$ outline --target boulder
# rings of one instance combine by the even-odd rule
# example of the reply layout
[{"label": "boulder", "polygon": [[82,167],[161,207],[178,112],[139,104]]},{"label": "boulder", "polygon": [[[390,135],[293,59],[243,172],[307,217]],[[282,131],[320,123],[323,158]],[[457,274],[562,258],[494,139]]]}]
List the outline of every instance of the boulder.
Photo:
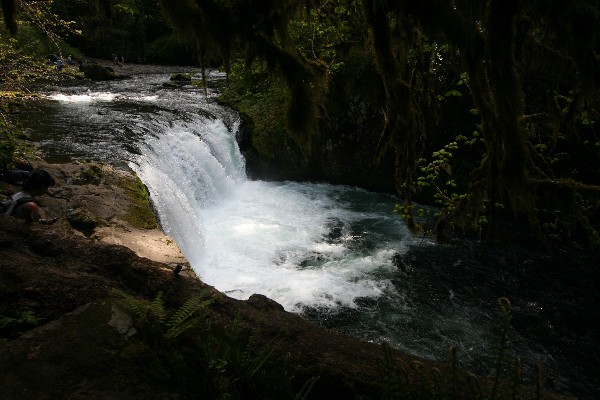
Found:
[{"label": "boulder", "polygon": [[172,74],[170,78],[171,81],[184,82],[191,82],[191,76],[190,74],[180,73],[174,73],[176,74]]},{"label": "boulder", "polygon": [[95,63],[89,63],[80,67],[80,69],[84,74],[86,78],[96,81],[104,81],[108,80],[123,79],[127,77],[115,73],[114,70],[112,71],[107,68]]}]

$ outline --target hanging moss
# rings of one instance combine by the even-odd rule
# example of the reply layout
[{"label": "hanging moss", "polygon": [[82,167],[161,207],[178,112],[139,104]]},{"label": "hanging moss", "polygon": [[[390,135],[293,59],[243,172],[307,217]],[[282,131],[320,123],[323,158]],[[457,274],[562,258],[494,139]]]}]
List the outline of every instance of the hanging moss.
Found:
[{"label": "hanging moss", "polygon": [[288,124],[296,140],[306,151],[310,151],[311,134],[315,129],[318,110],[315,105],[324,87],[322,70],[305,62],[301,57],[293,45],[288,28],[289,21],[296,15],[302,12],[309,2],[299,1],[245,1],[232,3],[216,1],[189,1],[182,2],[161,1],[161,6],[172,25],[184,35],[196,38],[201,66],[204,70],[206,54],[218,52],[222,58],[225,69],[229,73],[231,54],[234,48],[244,50],[249,65],[256,60],[264,60],[271,71],[278,74],[288,85],[290,96],[288,107]]},{"label": "hanging moss", "polygon": [[[230,71],[233,58],[246,60],[248,68],[261,62],[270,74],[285,83],[287,100],[286,125],[279,124],[274,131],[287,135],[302,149],[303,156],[310,153],[327,113],[324,99],[330,82],[328,75],[334,72],[339,59],[334,52],[357,48],[373,56],[385,91],[385,107],[380,111],[384,127],[379,133],[379,144],[374,160],[395,155],[396,188],[409,208],[419,189],[415,179],[417,161],[427,146],[439,148],[452,141],[457,133],[440,127],[446,96],[442,85],[455,87],[454,80],[464,82],[461,90],[447,90],[466,99],[461,105],[470,108],[475,122],[468,120],[463,128],[481,135],[485,149],[471,164],[461,200],[444,209],[439,220],[439,233],[454,227],[469,229],[481,219],[488,219],[491,226],[502,226],[493,220],[509,214],[528,221],[532,229],[541,236],[549,217],[540,212],[540,203],[560,204],[565,226],[578,226],[594,241],[598,215],[589,216],[588,209],[594,204],[598,188],[590,183],[597,179],[600,168],[600,146],[595,125],[600,117],[598,35],[600,28],[600,6],[597,0],[547,1],[492,0],[487,2],[471,0],[346,0],[317,4],[309,0],[187,0],[176,2],[160,0],[166,19],[196,48],[202,68],[219,57],[225,70]],[[8,0],[2,3],[6,26],[14,26],[15,2]],[[330,36],[322,33],[332,27],[333,33],[349,36],[329,47]],[[97,11],[110,12],[110,0],[95,0]],[[501,204],[503,213],[485,207],[490,204]],[[339,18],[353,21],[353,26],[340,23]],[[320,50],[310,48],[321,39]],[[313,39],[304,37],[312,30]]]},{"label": "hanging moss", "polygon": [[[549,54],[572,58],[579,71],[579,76],[560,77],[567,86],[577,90],[582,82],[589,82],[586,93],[594,92],[594,79],[597,75],[598,58],[595,54],[595,39],[599,24],[598,4],[583,0],[574,2],[560,12],[558,3],[529,2],[526,6],[517,1],[493,1],[486,3],[465,0],[450,3],[436,0],[417,2],[363,0],[365,19],[369,27],[378,67],[386,88],[388,107],[384,115],[386,126],[381,137],[381,145],[395,148],[397,155],[397,174],[399,191],[407,202],[404,207],[409,210],[414,171],[416,138],[425,135],[424,124],[419,123],[420,110],[417,91],[424,87],[407,83],[407,76],[402,71],[402,66],[408,64],[406,48],[412,45],[406,41],[411,35],[402,35],[401,24],[411,24],[410,29],[422,29],[433,40],[448,41],[455,49],[453,56],[466,73],[473,103],[480,118],[478,130],[483,136],[487,147],[479,166],[472,172],[469,192],[457,206],[441,214],[438,229],[442,237],[450,226],[467,227],[480,217],[485,202],[503,204],[516,214],[525,216],[534,231],[542,236],[536,206],[544,196],[558,196],[567,186],[577,194],[584,189],[573,180],[552,180],[552,169],[531,144],[523,123],[527,108],[524,100],[523,77],[529,65],[518,62],[517,57],[529,55],[523,46],[546,49],[548,45],[555,48]],[[571,100],[562,117],[556,119],[554,136],[568,128],[573,135],[573,121],[581,103],[578,96]],[[581,209],[572,195],[561,198],[569,204],[570,216],[583,226],[591,226],[576,209]],[[564,18],[572,29],[566,33],[557,21]],[[546,120],[552,121],[553,111],[543,109]],[[594,192],[599,188],[586,186],[584,192]],[[585,228],[592,238],[596,235],[593,230]],[[564,43],[578,43],[568,48]],[[551,185],[562,190],[550,190]],[[538,186],[539,179],[546,183]],[[528,42],[523,38],[535,38]]]}]

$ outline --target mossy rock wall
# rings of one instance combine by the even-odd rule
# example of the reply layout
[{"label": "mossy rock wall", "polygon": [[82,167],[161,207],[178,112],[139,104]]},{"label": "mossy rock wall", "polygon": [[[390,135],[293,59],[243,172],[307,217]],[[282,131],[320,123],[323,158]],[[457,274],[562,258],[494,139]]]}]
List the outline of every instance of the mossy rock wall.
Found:
[{"label": "mossy rock wall", "polygon": [[378,165],[374,163],[379,137],[383,128],[380,110],[384,106],[385,92],[372,58],[365,54],[353,54],[339,70],[331,74],[327,96],[324,100],[317,131],[310,135],[310,149],[305,148],[296,142],[285,121],[289,96],[284,84],[271,77],[252,75],[231,83],[221,98],[223,103],[238,110],[242,117],[238,141],[246,160],[248,174],[252,178],[274,180],[325,181],[332,183],[352,185],[370,190],[395,193],[394,178],[394,154],[387,154]]}]

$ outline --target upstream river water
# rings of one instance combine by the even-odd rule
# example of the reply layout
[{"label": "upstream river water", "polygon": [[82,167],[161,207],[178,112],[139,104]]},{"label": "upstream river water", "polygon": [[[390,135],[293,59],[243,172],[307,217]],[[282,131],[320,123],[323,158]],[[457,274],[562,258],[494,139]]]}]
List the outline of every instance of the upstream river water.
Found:
[{"label": "upstream river water", "polygon": [[[510,338],[510,353],[520,355],[526,382],[531,382],[534,363],[541,363],[548,389],[592,399],[598,386],[593,360],[582,362],[578,338],[558,333],[542,299],[520,292],[513,271],[504,270],[501,262],[482,261],[475,245],[452,247],[412,237],[392,210],[397,199],[391,195],[367,192],[358,188],[321,183],[249,181],[235,138],[239,121],[236,113],[215,103],[218,91],[210,88],[207,95],[197,86],[189,85],[174,89],[162,85],[169,80],[169,74],[143,74],[126,80],[43,88],[44,100],[21,112],[21,122],[50,160],[94,160],[132,168],[147,186],[164,231],[173,237],[201,279],[232,297],[245,300],[253,293],[263,294],[282,304],[290,312],[298,313],[322,325],[376,343],[384,341],[397,348],[431,359],[445,360],[449,345],[456,346],[460,364],[479,373],[492,373],[498,353],[499,297],[509,296],[515,319],[521,322]],[[213,82],[223,81],[224,75],[211,70],[208,78]]]}]

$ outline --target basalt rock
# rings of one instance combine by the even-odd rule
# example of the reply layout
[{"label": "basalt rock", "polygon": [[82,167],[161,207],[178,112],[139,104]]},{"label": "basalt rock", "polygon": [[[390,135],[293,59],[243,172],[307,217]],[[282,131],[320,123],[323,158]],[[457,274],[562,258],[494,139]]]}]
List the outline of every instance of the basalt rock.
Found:
[{"label": "basalt rock", "polygon": [[108,68],[95,63],[88,63],[81,66],[79,71],[83,72],[85,77],[91,80],[97,81],[101,81],[121,79],[126,79],[127,77],[116,73]]}]

